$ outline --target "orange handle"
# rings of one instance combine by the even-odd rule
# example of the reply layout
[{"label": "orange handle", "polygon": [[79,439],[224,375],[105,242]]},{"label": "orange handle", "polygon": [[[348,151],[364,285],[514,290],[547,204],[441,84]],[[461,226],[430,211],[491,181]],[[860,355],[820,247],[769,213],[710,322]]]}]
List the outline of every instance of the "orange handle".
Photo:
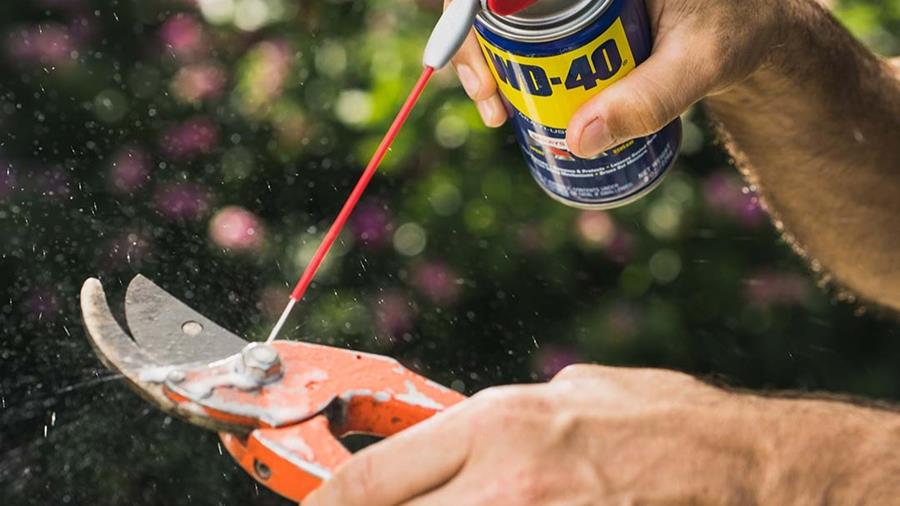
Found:
[{"label": "orange handle", "polygon": [[[319,415],[297,424],[278,428],[260,428],[253,431],[245,439],[226,433],[219,434],[225,447],[243,469],[268,488],[289,499],[299,502],[331,475],[338,466],[350,458],[351,454],[341,443],[339,438],[349,434],[360,433],[386,437],[397,433],[438,413],[444,409],[465,399],[462,395],[412,373],[395,362],[381,362],[391,366],[391,375],[402,374],[406,385],[405,393],[397,394],[367,390],[350,391],[342,395]],[[369,373],[374,373],[382,367],[376,367]]]}]

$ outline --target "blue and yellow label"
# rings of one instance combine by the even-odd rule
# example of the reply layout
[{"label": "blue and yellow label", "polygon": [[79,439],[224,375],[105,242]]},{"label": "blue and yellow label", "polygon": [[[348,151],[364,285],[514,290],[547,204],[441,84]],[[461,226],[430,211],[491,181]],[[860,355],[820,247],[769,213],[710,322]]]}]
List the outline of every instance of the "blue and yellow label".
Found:
[{"label": "blue and yellow label", "polygon": [[556,55],[542,56],[526,56],[512,53],[492,44],[479,33],[478,38],[486,60],[502,94],[514,108],[532,120],[547,127],[558,129],[565,129],[576,110],[599,92],[623,77],[635,68],[636,64],[621,18],[617,18],[609,27],[594,40],[573,50]]},{"label": "blue and yellow label", "polygon": [[629,141],[593,158],[581,159],[569,151],[566,139],[566,129],[575,112],[590,99],[624,77],[650,56],[652,41],[644,0],[610,0],[601,14],[579,31],[548,42],[530,42],[512,39],[491,30],[489,24],[476,19],[475,28],[483,53],[500,91],[519,145],[532,176],[549,195],[568,205],[591,209],[605,209],[623,205],[644,195],[663,179],[678,153],[681,135],[681,123],[677,119],[655,134]]}]

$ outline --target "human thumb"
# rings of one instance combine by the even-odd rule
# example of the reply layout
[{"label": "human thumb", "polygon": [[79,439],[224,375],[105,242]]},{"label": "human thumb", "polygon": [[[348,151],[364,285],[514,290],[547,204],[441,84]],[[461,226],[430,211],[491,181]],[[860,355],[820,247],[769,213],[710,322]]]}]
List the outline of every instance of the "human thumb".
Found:
[{"label": "human thumb", "polygon": [[684,48],[671,46],[667,48],[660,48],[644,62],[623,78],[616,82],[583,105],[575,114],[569,124],[567,138],[569,149],[577,156],[584,158],[593,157],[608,149],[632,139],[651,134],[661,129],[692,105],[704,97],[711,87],[710,79],[706,78],[691,58],[692,52]]}]

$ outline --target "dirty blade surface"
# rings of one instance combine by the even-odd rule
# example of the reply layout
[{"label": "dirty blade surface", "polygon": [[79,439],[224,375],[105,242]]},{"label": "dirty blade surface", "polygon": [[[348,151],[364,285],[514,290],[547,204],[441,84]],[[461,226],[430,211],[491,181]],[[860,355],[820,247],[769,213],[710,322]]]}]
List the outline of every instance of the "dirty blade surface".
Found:
[{"label": "dirty blade surface", "polygon": [[141,349],[160,363],[171,365],[199,362],[212,362],[239,353],[248,342],[231,333],[192,309],[143,276],[137,275],[130,283],[127,290],[125,308],[127,323],[132,336]]},{"label": "dirty blade surface", "polygon": [[[226,358],[240,351],[246,341],[226,331],[187,306],[142,276],[137,276],[129,286],[126,298],[126,313],[129,325],[136,332],[134,337],[124,330],[112,315],[101,282],[93,278],[86,280],[81,291],[81,306],[84,325],[91,344],[101,361],[112,370],[121,374],[131,388],[144,398],[165,412],[211,430],[244,433],[249,429],[243,426],[209,418],[184,405],[178,404],[165,395],[163,381],[168,370],[176,366],[191,364],[201,365],[212,361]],[[185,324],[192,335],[184,332]]]}]

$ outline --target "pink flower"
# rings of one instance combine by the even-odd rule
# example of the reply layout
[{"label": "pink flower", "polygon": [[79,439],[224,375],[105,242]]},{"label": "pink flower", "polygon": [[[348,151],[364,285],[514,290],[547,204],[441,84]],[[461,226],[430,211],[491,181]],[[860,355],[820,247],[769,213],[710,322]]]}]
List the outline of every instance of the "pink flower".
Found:
[{"label": "pink flower", "polygon": [[160,29],[159,36],[165,47],[173,53],[177,58],[190,59],[202,54],[206,49],[205,35],[201,25],[194,17],[180,13],[166,21]]},{"label": "pink flower", "polygon": [[241,251],[258,251],[262,246],[265,240],[265,229],[259,217],[244,208],[236,206],[229,206],[218,211],[213,217],[209,225],[209,236],[214,243],[221,247]]},{"label": "pink flower", "polygon": [[704,183],[704,196],[707,204],[710,208],[728,216],[747,228],[756,228],[766,221],[765,213],[760,206],[758,195],[748,189],[737,175],[723,171],[718,171],[708,177]]},{"label": "pink flower", "polygon": [[116,190],[127,193],[133,192],[143,187],[150,180],[150,171],[151,161],[147,153],[140,148],[135,146],[128,146],[120,149],[113,155],[110,165],[110,180],[112,185]]},{"label": "pink flower", "polygon": [[808,297],[810,293],[810,286],[808,277],[793,273],[762,271],[745,281],[744,297],[749,303],[761,306],[783,305],[788,306],[802,304]]},{"label": "pink flower", "polygon": [[255,114],[263,110],[277,98],[281,95],[284,83],[291,70],[291,52],[288,44],[283,41],[262,41],[256,45],[247,53],[245,66],[238,87],[245,112]]},{"label": "pink flower", "polygon": [[155,195],[156,206],[161,215],[172,220],[197,220],[209,210],[210,194],[208,188],[194,183],[171,183],[160,186]]},{"label": "pink flower", "polygon": [[578,235],[583,242],[588,245],[600,248],[606,247],[613,241],[615,233],[615,226],[612,220],[607,213],[600,211],[582,211],[576,219],[576,228]]},{"label": "pink flower", "polygon": [[182,101],[194,103],[199,102],[205,99],[218,97],[222,93],[226,79],[225,73],[220,67],[209,64],[199,64],[183,67],[177,72],[171,84],[172,91]]},{"label": "pink flower", "polygon": [[534,370],[543,380],[549,380],[560,371],[569,365],[584,362],[583,358],[575,349],[568,347],[554,344],[541,347],[535,355],[533,365]]},{"label": "pink flower", "polygon": [[65,27],[57,24],[44,24],[35,26],[21,28],[13,31],[8,37],[6,44],[7,52],[11,58],[19,60],[23,63],[35,63],[43,65],[61,66],[73,63],[69,54],[76,49],[69,32]]},{"label": "pink flower", "polygon": [[175,126],[171,127],[162,134],[160,141],[161,149],[165,156],[172,159],[183,159],[192,158],[198,155],[210,153],[216,146],[218,142],[218,127],[207,117],[195,117]]},{"label": "pink flower", "polygon": [[368,201],[363,203],[354,211],[349,224],[350,229],[358,241],[364,245],[374,249],[382,247],[389,243],[393,227],[391,223],[391,215],[383,203],[376,201]]},{"label": "pink flower", "polygon": [[760,203],[758,195],[754,192],[750,192],[737,210],[737,218],[740,223],[749,228],[755,228],[764,224],[768,218]]},{"label": "pink flower", "polygon": [[457,275],[444,263],[436,261],[417,264],[413,269],[412,277],[413,283],[417,290],[435,304],[445,306],[452,304],[457,300],[462,289],[457,282]]},{"label": "pink flower", "polygon": [[405,297],[403,293],[396,291],[391,291],[379,296],[375,302],[374,312],[376,321],[376,329],[378,334],[388,336],[396,337],[401,336],[412,328],[415,317],[415,311],[410,301]]}]

